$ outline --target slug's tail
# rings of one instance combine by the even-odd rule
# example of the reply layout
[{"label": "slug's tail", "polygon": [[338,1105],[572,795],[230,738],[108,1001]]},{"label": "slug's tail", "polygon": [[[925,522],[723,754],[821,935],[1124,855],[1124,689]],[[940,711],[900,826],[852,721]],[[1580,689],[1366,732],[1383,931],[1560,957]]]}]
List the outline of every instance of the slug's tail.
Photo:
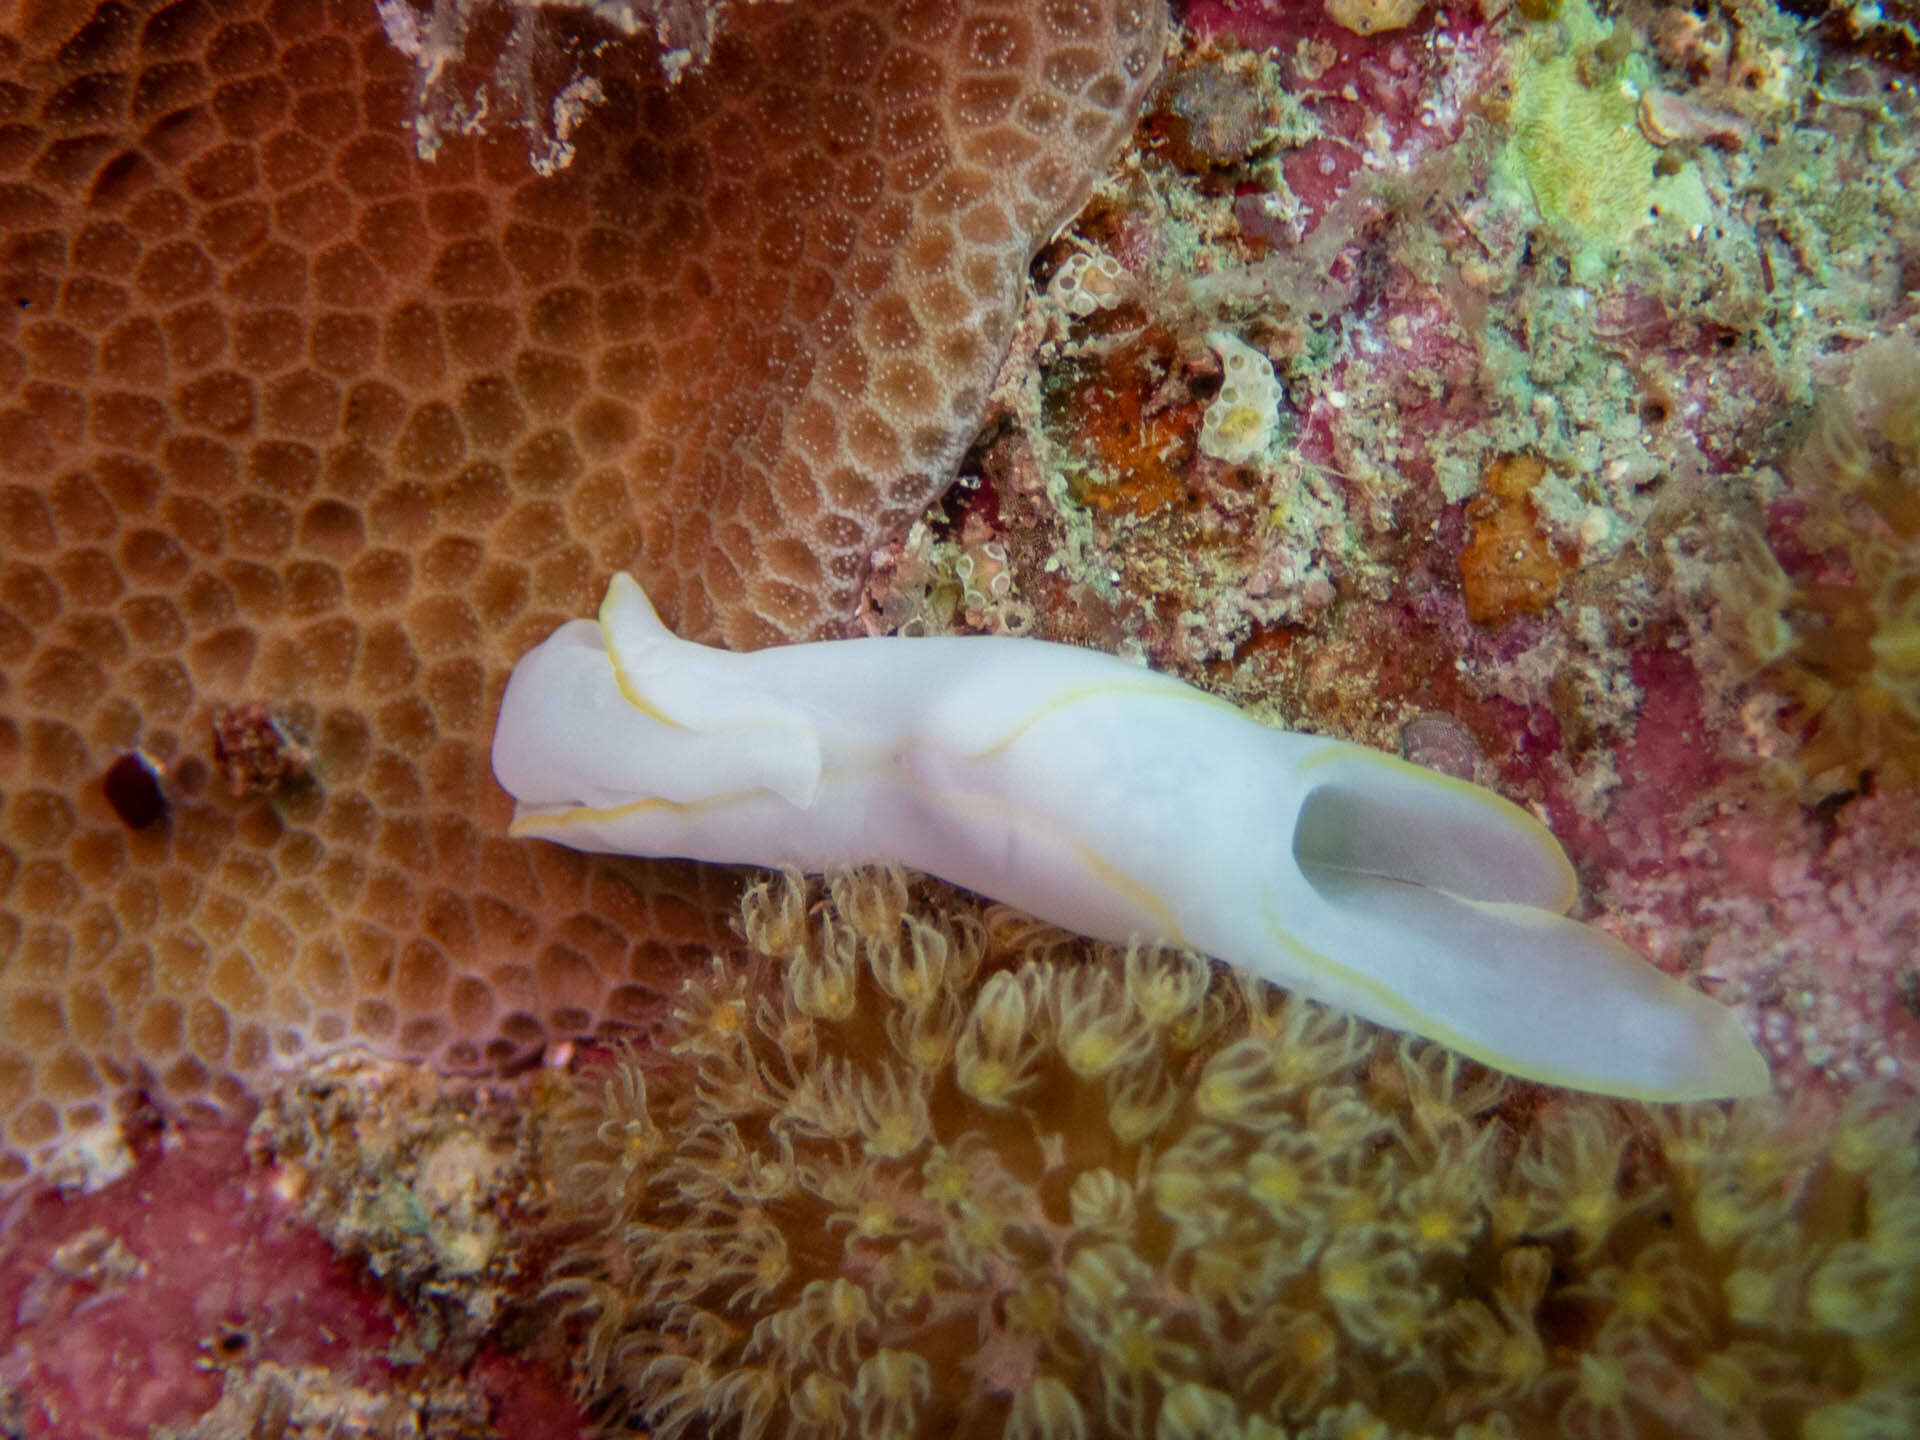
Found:
[{"label": "slug's tail", "polygon": [[1525,813],[1492,793],[1357,747],[1339,745],[1302,768],[1311,789],[1296,826],[1293,853],[1314,900],[1269,917],[1269,930],[1292,962],[1323,980],[1327,994],[1378,1021],[1433,1038],[1494,1067],[1537,1081],[1644,1100],[1680,1101],[1767,1093],[1767,1065],[1732,1011],[1655,968],[1617,938],[1563,915],[1578,895],[1572,868],[1551,833]]}]

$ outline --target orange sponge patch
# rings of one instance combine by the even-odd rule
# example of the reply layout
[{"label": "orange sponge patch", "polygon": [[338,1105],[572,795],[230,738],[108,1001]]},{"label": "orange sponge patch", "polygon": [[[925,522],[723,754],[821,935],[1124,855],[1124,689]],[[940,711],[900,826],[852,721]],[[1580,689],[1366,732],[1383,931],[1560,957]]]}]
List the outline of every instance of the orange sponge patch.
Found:
[{"label": "orange sponge patch", "polygon": [[1499,625],[1523,613],[1541,613],[1557,598],[1564,568],[1538,523],[1530,493],[1545,475],[1545,463],[1532,456],[1513,456],[1494,459],[1483,473],[1483,493],[1467,505],[1472,533],[1459,561],[1469,617],[1479,625]]}]

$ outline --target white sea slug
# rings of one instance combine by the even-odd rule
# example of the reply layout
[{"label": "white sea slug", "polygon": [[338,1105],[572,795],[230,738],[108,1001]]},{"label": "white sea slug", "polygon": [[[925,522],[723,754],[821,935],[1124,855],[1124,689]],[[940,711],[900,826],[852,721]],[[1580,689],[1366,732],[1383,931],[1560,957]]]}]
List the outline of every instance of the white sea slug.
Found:
[{"label": "white sea slug", "polygon": [[1660,972],[1608,934],[1564,917],[1577,888],[1563,850],[1536,820],[1493,793],[1352,744],[1274,730],[1189,685],[1092,650],[1011,637],[871,638],[731,653],[684,642],[663,627],[638,584],[615,575],[596,622],[570,621],[520,661],[505,692],[492,751],[495,775],[518,802],[512,832],[590,850],[818,869],[882,860],[925,871],[1092,937],[1187,946],[1374,1021],[1436,1039],[1492,1066],[1544,1082],[1644,1099],[1689,1100],[1766,1092],[1770,1076],[1733,1012]]}]

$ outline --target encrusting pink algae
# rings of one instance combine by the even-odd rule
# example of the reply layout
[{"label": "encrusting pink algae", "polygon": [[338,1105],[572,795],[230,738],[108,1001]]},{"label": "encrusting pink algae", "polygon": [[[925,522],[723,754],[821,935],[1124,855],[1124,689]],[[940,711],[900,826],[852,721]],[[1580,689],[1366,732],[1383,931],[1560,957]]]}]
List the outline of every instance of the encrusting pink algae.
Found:
[{"label": "encrusting pink algae", "polygon": [[[405,0],[0,0],[0,1292],[0,1436],[833,1435],[1892,1440],[1920,1428],[1920,106],[1913,6],[1599,0],[1192,0],[1177,13],[1090,0],[417,4]],[[508,667],[631,567],[682,629],[744,646],[817,633],[1030,633],[1144,659],[1286,726],[1356,739],[1496,788],[1546,819],[1579,867],[1585,914],[1741,1014],[1774,1068],[1773,1101],[1647,1108],[1524,1086],[1179,954],[1092,946],[919,878],[869,870],[811,882],[579,856],[510,838],[485,748]]]}]

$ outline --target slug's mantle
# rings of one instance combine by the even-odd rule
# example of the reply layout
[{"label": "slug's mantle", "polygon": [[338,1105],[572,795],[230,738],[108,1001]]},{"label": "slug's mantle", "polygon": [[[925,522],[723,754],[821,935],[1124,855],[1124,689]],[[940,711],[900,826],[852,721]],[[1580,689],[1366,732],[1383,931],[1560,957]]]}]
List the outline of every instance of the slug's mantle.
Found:
[{"label": "slug's mantle", "polygon": [[491,758],[496,776],[517,802],[512,832],[587,850],[819,869],[879,860],[915,867],[1095,938],[1187,946],[1380,1023],[1439,1040],[1489,1065],[1547,1083],[1647,1099],[1684,1100],[1764,1093],[1767,1067],[1732,1012],[1661,973],[1608,934],[1565,917],[1578,889],[1560,845],[1532,817],[1493,793],[1347,743],[1272,730],[1204,691],[1095,651],[1017,638],[858,639],[731,654],[678,639],[661,624],[641,588],[623,573],[611,582],[597,622],[568,622],[517,664],[503,700]]}]

